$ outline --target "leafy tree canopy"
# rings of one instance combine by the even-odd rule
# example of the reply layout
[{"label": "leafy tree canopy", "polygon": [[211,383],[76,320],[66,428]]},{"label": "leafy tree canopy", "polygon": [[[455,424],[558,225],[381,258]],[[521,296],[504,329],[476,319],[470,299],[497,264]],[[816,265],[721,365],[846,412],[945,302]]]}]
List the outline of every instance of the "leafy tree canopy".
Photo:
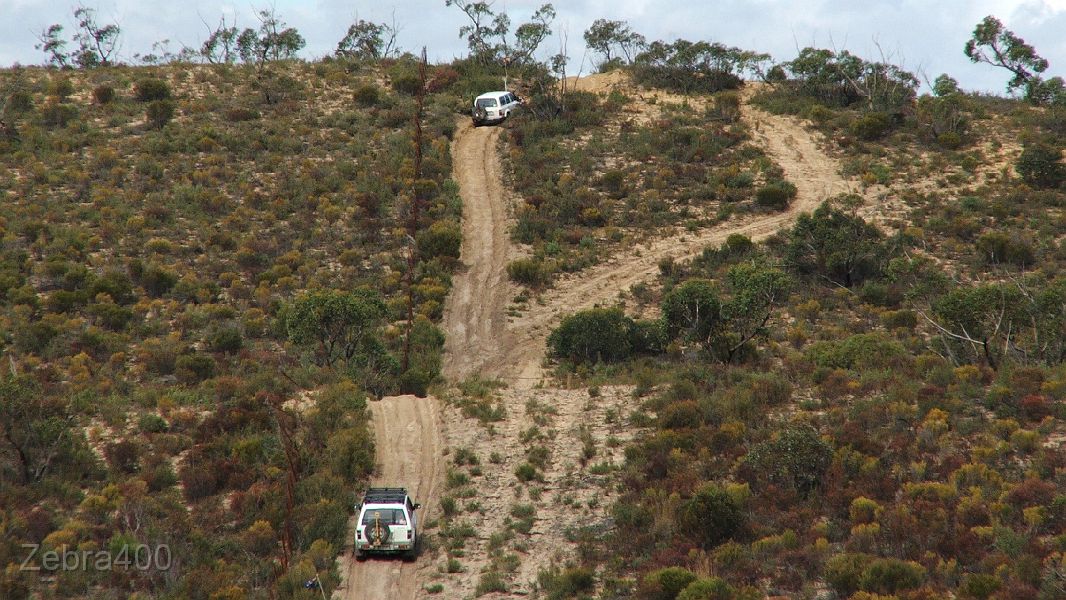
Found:
[{"label": "leafy tree canopy", "polygon": [[646,40],[641,34],[634,32],[626,22],[601,19],[596,20],[583,34],[585,41],[589,48],[598,53],[603,57],[604,64],[609,64],[620,58],[624,58],[625,63],[631,63],[639,51],[646,47]]},{"label": "leafy tree canopy", "polygon": [[814,213],[801,215],[792,230],[785,251],[785,263],[798,273],[817,276],[847,287],[851,287],[881,273],[887,250],[880,231],[857,215],[846,213],[824,202]]},{"label": "leafy tree canopy", "polygon": [[329,291],[309,292],[299,297],[282,311],[282,322],[288,338],[293,344],[313,348],[316,362],[321,365],[331,366],[339,360],[351,361],[368,349],[376,348],[377,342],[377,330],[383,322],[386,313],[385,306],[377,294],[369,290],[363,289],[353,292]]}]

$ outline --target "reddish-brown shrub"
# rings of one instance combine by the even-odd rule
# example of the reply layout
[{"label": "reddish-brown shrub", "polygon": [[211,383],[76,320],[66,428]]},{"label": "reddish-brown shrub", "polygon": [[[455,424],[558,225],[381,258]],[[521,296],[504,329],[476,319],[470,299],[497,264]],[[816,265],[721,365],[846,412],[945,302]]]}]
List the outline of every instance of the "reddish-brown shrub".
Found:
[{"label": "reddish-brown shrub", "polygon": [[1030,394],[1023,397],[1019,404],[1020,411],[1022,416],[1029,421],[1038,422],[1050,414],[1051,410],[1049,399],[1045,396],[1037,394]]},{"label": "reddish-brown shrub", "polygon": [[436,69],[430,76],[426,84],[428,93],[437,93],[446,89],[456,82],[460,76],[458,72],[452,67],[444,66]]},{"label": "reddish-brown shrub", "polygon": [[1036,367],[1018,367],[1010,374],[1010,387],[1017,397],[1038,393],[1045,379],[1044,371],[1040,368]]},{"label": "reddish-brown shrub", "polygon": [[1057,490],[1056,486],[1050,483],[1034,478],[1029,478],[1016,484],[1010,491],[1007,496],[1007,501],[1011,504],[1019,508],[1038,505],[1043,505],[1049,503],[1054,497]]},{"label": "reddish-brown shrub", "polygon": [[194,501],[217,493],[221,487],[222,480],[219,473],[211,468],[209,464],[191,460],[191,453],[190,457],[181,468],[179,476],[183,486],[184,494],[187,500]]},{"label": "reddish-brown shrub", "polygon": [[138,465],[140,449],[136,443],[128,440],[122,440],[107,445],[105,451],[108,461],[114,470],[127,474],[132,473],[138,470]]}]

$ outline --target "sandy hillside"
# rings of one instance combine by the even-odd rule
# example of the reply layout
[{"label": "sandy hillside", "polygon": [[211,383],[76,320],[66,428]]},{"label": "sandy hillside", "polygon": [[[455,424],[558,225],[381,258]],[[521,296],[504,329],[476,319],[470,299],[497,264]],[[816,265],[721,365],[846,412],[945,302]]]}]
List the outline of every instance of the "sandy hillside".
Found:
[{"label": "sandy hillside", "polygon": [[[564,314],[613,301],[631,286],[654,278],[662,258],[687,259],[739,232],[757,241],[791,225],[802,212],[811,211],[826,198],[844,192],[863,193],[860,185],[841,176],[839,164],[820,149],[823,141],[792,118],[768,114],[745,103],[743,114],[756,140],[798,188],[798,197],[785,212],[742,217],[694,233],[679,231],[636,247],[625,248],[603,263],[562,279],[518,317],[507,317],[507,307],[519,289],[507,280],[506,263],[517,254],[509,238],[511,192],[504,187],[496,154],[501,130],[461,124],[453,145],[454,170],[464,204],[462,262],[445,309],[446,348],[444,374],[454,383],[475,375],[504,383],[485,400],[504,412],[502,421],[481,423],[463,414],[461,393],[447,402],[409,397],[388,398],[374,405],[375,429],[379,445],[380,474],[374,481],[411,487],[427,508],[424,518],[437,519],[440,498],[469,495],[456,501],[462,510],[456,520],[474,526],[475,536],[466,542],[458,573],[443,574],[446,557],[439,545],[439,531],[428,531],[435,540],[415,564],[386,560],[354,561],[349,554],[340,559],[346,582],[335,598],[421,598],[427,585],[442,584],[445,598],[471,597],[484,571],[505,570],[510,592],[485,598],[527,595],[539,570],[572,556],[575,546],[565,539],[574,525],[602,523],[613,500],[608,483],[611,466],[621,462],[620,448],[633,432],[618,425],[636,404],[627,389],[611,388],[595,391],[546,388],[542,366],[546,336]],[[606,94],[617,88],[638,99],[635,105],[639,120],[657,118],[664,100],[679,101],[679,97],[634,89],[622,73],[608,73],[570,82],[578,89]],[[517,467],[532,460],[542,463],[534,480],[522,485],[514,474]],[[515,521],[531,512],[534,520],[528,532],[513,533]],[[448,470],[461,474],[448,478],[459,487],[446,490]],[[880,201],[868,192],[867,205]],[[501,547],[499,537],[515,536]]]}]

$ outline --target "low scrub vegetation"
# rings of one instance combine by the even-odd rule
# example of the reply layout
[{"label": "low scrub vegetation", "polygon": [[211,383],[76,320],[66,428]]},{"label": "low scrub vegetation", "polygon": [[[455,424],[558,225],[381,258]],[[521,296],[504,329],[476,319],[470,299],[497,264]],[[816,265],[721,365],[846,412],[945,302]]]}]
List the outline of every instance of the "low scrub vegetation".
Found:
[{"label": "low scrub vegetation", "polygon": [[[583,555],[612,555],[601,563],[603,584],[641,598],[757,598],[808,593],[816,581],[841,598],[924,598],[950,594],[978,598],[1053,598],[1061,569],[1060,494],[1063,465],[1064,373],[1058,340],[1062,329],[1058,266],[1031,262],[1038,248],[1050,248],[1050,231],[1027,236],[989,231],[972,237],[975,244],[949,265],[926,254],[944,242],[930,231],[887,232],[859,215],[854,197],[833,199],[760,246],[737,235],[688,262],[663,261],[658,285],[641,290],[641,306],[656,306],[662,344],[636,353],[623,334],[637,323],[618,307],[569,315],[549,337],[549,351],[569,379],[632,382],[638,407],[630,419],[647,428],[626,450],[622,498],[611,507],[616,528],[584,543]],[[964,201],[967,216],[994,210],[995,189],[1029,195],[1030,185],[1019,177]],[[605,344],[596,352],[561,353],[561,341],[572,340]],[[931,205],[922,202],[913,212],[921,216]]]},{"label": "low scrub vegetation", "polygon": [[[9,568],[0,579],[0,596],[7,598],[136,595],[174,598],[303,597],[303,582],[318,575],[330,590],[338,583],[332,563],[343,547],[349,510],[374,464],[374,444],[368,427],[367,396],[404,391],[423,393],[438,376],[443,338],[437,327],[460,245],[457,189],[450,179],[449,137],[455,126],[449,99],[431,95],[426,102],[421,174],[412,172],[414,99],[376,87],[371,76],[352,74],[340,63],[271,63],[270,90],[253,65],[106,67],[75,71],[19,68],[0,71],[3,118],[18,134],[0,139],[0,189],[7,194],[0,212],[0,340],[5,365],[0,384],[0,487],[5,527],[0,563],[18,566],[28,542],[53,551],[168,549],[174,563],[167,569],[35,573]],[[403,230],[413,188],[422,203],[410,297],[402,277],[411,246]],[[414,301],[409,345],[404,343],[408,298]]]}]

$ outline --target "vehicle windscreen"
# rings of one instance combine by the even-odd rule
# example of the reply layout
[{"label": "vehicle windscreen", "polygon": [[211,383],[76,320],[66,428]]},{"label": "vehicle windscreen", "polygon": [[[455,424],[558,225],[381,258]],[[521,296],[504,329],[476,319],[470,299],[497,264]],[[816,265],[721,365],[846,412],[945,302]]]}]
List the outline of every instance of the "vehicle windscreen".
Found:
[{"label": "vehicle windscreen", "polygon": [[370,525],[374,523],[376,519],[380,518],[382,524],[389,525],[407,525],[406,517],[402,509],[369,509],[364,512],[362,523],[363,526]]},{"label": "vehicle windscreen", "polygon": [[496,107],[497,103],[495,99],[491,98],[485,98],[476,100],[476,106],[484,108],[492,107]]}]

